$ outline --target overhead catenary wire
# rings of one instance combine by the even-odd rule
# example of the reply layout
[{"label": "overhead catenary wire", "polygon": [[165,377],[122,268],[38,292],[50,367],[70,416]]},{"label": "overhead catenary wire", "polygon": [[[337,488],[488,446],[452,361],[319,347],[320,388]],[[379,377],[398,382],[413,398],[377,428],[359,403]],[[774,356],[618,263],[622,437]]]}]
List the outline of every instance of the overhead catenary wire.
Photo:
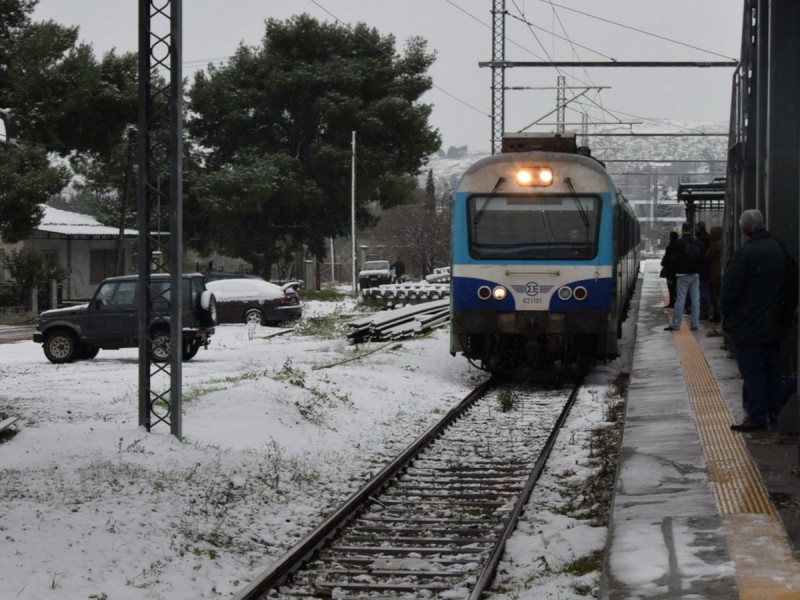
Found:
[{"label": "overhead catenary wire", "polygon": [[576,9],[555,3],[551,0],[537,0],[540,2],[592,18],[623,28],[631,30],[636,32],[672,43],[733,61],[737,61],[737,59],[706,49],[661,35],[631,26],[615,21]]},{"label": "overhead catenary wire", "polygon": [[[507,12],[509,16],[527,25],[537,42],[542,45],[538,37],[532,32],[534,27],[551,35],[556,39],[562,39],[569,43],[574,56],[578,57],[578,51],[575,43],[570,37],[556,8],[567,10],[620,27],[675,44],[731,60],[733,63],[737,60],[714,51],[687,43],[668,37],[575,9],[559,4],[551,0],[538,0],[550,7],[561,28],[565,35],[561,36],[544,28],[537,26],[530,22],[516,0],[511,0],[519,15],[517,16]],[[583,70],[589,82],[585,82],[573,74],[569,76],[573,81],[584,84],[585,87],[595,89],[596,100],[588,96],[575,102],[584,109],[588,107],[595,107],[608,116],[615,120],[617,124],[623,124],[622,120],[611,110],[603,106],[601,94],[584,65]],[[606,57],[612,62],[618,62],[617,59],[612,58],[584,46],[577,45],[587,50]],[[553,68],[560,74],[564,74],[561,67],[553,63]],[[566,109],[578,113],[582,112],[571,106],[565,106]],[[635,118],[656,122],[657,120],[644,117]],[[548,56],[548,59],[542,63],[556,62]]]}]

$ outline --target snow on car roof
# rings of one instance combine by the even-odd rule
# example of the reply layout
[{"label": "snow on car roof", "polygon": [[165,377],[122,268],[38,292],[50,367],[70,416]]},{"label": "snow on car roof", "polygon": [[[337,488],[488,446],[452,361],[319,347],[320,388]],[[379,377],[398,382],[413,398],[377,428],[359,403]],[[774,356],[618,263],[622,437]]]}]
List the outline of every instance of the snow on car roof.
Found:
[{"label": "snow on car roof", "polygon": [[206,288],[213,292],[218,301],[235,300],[262,300],[266,299],[271,300],[283,297],[285,294],[281,287],[275,284],[259,279],[244,278],[240,279],[225,279],[213,281],[206,283]]}]

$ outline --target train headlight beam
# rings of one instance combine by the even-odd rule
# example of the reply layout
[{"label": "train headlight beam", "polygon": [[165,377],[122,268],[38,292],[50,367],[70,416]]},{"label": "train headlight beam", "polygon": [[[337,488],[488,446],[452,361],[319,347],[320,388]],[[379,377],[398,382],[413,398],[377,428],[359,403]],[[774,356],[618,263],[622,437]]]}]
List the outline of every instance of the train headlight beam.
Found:
[{"label": "train headlight beam", "polygon": [[523,167],[516,171],[516,180],[518,185],[522,187],[544,187],[552,185],[554,178],[554,173],[552,168],[544,166],[535,166],[530,167]]}]

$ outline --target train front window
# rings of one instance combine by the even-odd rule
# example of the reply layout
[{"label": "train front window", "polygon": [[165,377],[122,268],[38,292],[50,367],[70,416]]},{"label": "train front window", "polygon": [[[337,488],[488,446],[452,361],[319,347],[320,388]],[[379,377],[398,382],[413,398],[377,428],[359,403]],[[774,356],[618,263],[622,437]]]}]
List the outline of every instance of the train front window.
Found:
[{"label": "train front window", "polygon": [[596,257],[600,202],[598,196],[576,195],[565,196],[471,196],[468,202],[468,223],[471,256],[478,259],[560,260],[584,260]]}]

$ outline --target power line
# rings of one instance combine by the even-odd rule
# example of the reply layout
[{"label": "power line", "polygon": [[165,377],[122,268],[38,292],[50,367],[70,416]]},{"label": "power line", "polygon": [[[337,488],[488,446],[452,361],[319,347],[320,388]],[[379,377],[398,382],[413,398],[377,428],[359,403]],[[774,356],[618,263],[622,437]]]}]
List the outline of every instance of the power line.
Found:
[{"label": "power line", "polygon": [[[507,13],[509,17],[521,22],[531,28],[537,29],[549,34],[555,38],[565,41],[573,48],[573,53],[577,54],[574,49],[575,45],[579,47],[610,60],[615,60],[614,58],[588,47],[573,41],[568,37],[561,36],[552,31],[548,30],[545,28],[535,25],[523,17],[514,15],[510,13]],[[513,2],[516,6],[516,2]],[[537,41],[539,41],[537,36]],[[519,11],[518,6],[517,9]]]},{"label": "power line", "polygon": [[558,4],[550,0],[538,0],[541,2],[554,6],[611,24],[672,43],[731,60],[735,62],[737,60],[719,53],[673,39],[657,34],[601,17],[572,8]]},{"label": "power line", "polygon": [[[459,6],[452,0],[444,0],[444,1],[491,31],[492,27],[465,9]],[[541,60],[541,57],[531,50],[523,46],[517,42],[511,39],[506,36],[505,40],[536,58]]]}]

